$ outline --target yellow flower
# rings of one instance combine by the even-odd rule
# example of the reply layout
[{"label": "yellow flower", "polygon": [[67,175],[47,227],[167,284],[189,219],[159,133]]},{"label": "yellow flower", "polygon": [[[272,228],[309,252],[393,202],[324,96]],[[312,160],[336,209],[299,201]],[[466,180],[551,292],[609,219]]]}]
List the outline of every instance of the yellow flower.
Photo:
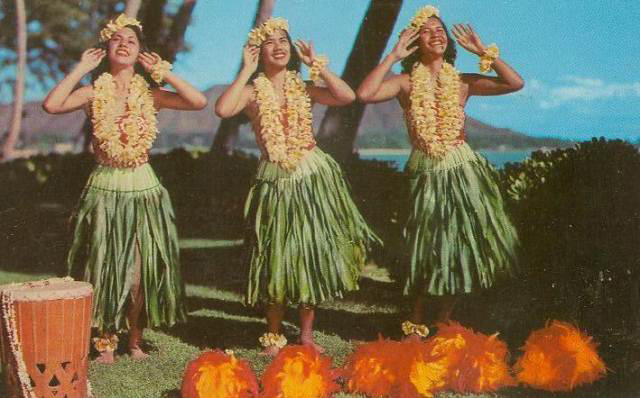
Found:
[{"label": "yellow flower", "polygon": [[110,20],[104,28],[100,32],[100,41],[103,42],[107,41],[118,31],[126,26],[131,25],[136,26],[142,30],[142,25],[137,19],[129,17],[124,14],[120,14],[116,19]]},{"label": "yellow flower", "polygon": [[92,102],[92,120],[94,127],[94,135],[98,146],[106,157],[109,164],[115,167],[135,167],[145,160],[157,133],[157,124],[156,113],[148,83],[139,75],[134,75],[131,81],[126,103],[126,112],[123,122],[126,141],[121,140],[121,130],[116,122],[121,112],[116,105],[115,83],[112,76],[108,73],[103,73],[94,83],[94,94]]},{"label": "yellow flower", "polygon": [[283,30],[288,32],[289,28],[287,20],[283,18],[271,18],[266,21],[257,27],[251,30],[248,36],[248,44],[250,45],[259,47],[268,37],[278,30]]},{"label": "yellow flower", "polygon": [[[277,163],[285,169],[290,170],[294,169],[307,152],[309,147],[315,143],[312,131],[311,117],[311,103],[307,93],[304,82],[297,72],[288,71],[285,79],[284,88],[286,109],[283,115],[272,83],[261,73],[254,81],[254,87],[260,120],[260,129],[259,133],[263,140],[269,161]],[[286,116],[287,123],[286,132],[282,121],[282,116]]]},{"label": "yellow flower", "polygon": [[323,55],[315,57],[311,66],[310,73],[310,78],[317,86],[321,81],[320,74],[322,69],[323,69],[328,65],[329,61],[327,57]]},{"label": "yellow flower", "polygon": [[490,72],[493,63],[499,56],[499,50],[496,44],[492,42],[485,50],[484,54],[480,58],[479,64],[479,68],[482,73],[486,73]]},{"label": "yellow flower", "polygon": [[439,17],[439,11],[435,6],[427,5],[418,10],[412,19],[408,27],[408,28],[419,29],[426,23],[429,18],[434,16]]},{"label": "yellow flower", "polygon": [[464,122],[464,113],[459,102],[460,79],[457,70],[450,64],[444,63],[436,79],[432,79],[430,72],[422,63],[417,63],[414,67],[411,76],[410,106],[406,115],[409,126],[413,130],[415,143],[421,150],[436,157],[443,157],[451,149],[462,143],[459,138]]}]

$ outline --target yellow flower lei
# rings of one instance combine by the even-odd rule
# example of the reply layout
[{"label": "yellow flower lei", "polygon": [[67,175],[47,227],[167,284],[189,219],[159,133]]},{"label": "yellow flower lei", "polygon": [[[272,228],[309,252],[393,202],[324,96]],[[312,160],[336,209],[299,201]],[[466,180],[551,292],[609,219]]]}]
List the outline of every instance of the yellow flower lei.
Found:
[{"label": "yellow flower lei", "polygon": [[401,326],[404,334],[408,336],[414,334],[415,334],[421,337],[427,337],[429,333],[429,329],[426,325],[422,324],[415,324],[408,320],[403,322]]},{"label": "yellow flower lei", "polygon": [[428,69],[419,61],[414,67],[411,75],[410,108],[406,116],[415,136],[416,143],[421,150],[436,157],[442,157],[447,154],[449,150],[461,144],[460,134],[464,123],[464,113],[459,101],[460,79],[458,72],[451,64],[444,62],[435,82]]},{"label": "yellow flower lei", "polygon": [[492,69],[492,65],[495,60],[499,57],[499,50],[496,44],[492,42],[486,49],[483,55],[480,56],[479,68],[482,73],[488,73]]},{"label": "yellow flower lei", "polygon": [[407,29],[413,28],[418,30],[427,22],[430,17],[434,16],[439,17],[439,11],[435,6],[428,5],[419,9],[414,16],[408,25]]},{"label": "yellow flower lei", "polygon": [[116,334],[106,334],[101,337],[94,337],[92,340],[97,351],[101,353],[104,352],[114,352],[117,348],[118,343],[119,339]]},{"label": "yellow flower lei", "polygon": [[124,27],[129,25],[136,26],[142,30],[142,26],[140,22],[135,18],[128,17],[124,14],[120,14],[117,18],[110,20],[106,25],[100,32],[100,42],[105,42],[109,40],[114,34]]},{"label": "yellow flower lei", "polygon": [[282,120],[281,108],[271,81],[262,73],[254,80],[254,88],[260,121],[260,135],[263,140],[269,161],[277,163],[282,167],[288,170],[294,169],[307,152],[309,147],[315,142],[312,130],[311,102],[305,88],[305,83],[297,72],[287,70],[284,85],[287,125],[286,132]]},{"label": "yellow flower lei", "polygon": [[276,31],[279,30],[289,31],[289,28],[287,20],[283,18],[271,18],[266,21],[250,31],[248,41],[249,45],[258,47],[271,35]]},{"label": "yellow flower lei", "polygon": [[270,332],[262,335],[259,339],[260,344],[265,348],[269,347],[274,346],[278,348],[282,348],[287,345],[287,340],[285,336],[281,334],[275,333],[270,333]]},{"label": "yellow flower lei", "polygon": [[317,85],[321,84],[322,80],[320,76],[322,70],[328,65],[329,61],[327,57],[323,55],[318,55],[314,59],[310,68],[309,76],[316,86]]},{"label": "yellow flower lei", "polygon": [[94,83],[94,94],[92,104],[92,120],[94,128],[94,134],[99,148],[115,167],[135,167],[145,158],[152,145],[158,131],[157,126],[156,111],[148,84],[142,76],[135,74],[131,80],[124,117],[124,132],[126,136],[126,143],[121,140],[121,131],[116,123],[121,111],[117,106],[116,99],[116,86],[112,75],[104,72]]}]

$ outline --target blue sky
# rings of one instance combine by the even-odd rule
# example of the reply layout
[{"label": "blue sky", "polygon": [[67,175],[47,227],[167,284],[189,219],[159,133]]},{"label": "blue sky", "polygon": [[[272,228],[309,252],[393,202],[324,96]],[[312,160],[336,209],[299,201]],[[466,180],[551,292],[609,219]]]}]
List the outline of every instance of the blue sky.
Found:
[{"label": "blue sky", "polygon": [[[474,97],[466,108],[469,115],[496,126],[509,128],[535,136],[557,136],[576,139],[594,136],[619,137],[634,140],[640,139],[640,66],[640,39],[636,36],[640,29],[640,2],[632,0],[510,0],[476,0],[432,1],[405,0],[392,38],[405,26],[418,8],[429,3],[439,8],[446,24],[471,23],[485,43],[497,42],[504,59],[522,75],[527,86],[519,93],[497,97]],[[175,70],[204,90],[214,84],[227,83],[233,79],[239,65],[241,51],[255,12],[257,0],[216,1],[202,0],[197,3],[192,24],[186,34],[193,51],[180,55]],[[318,51],[329,56],[333,70],[341,74],[369,0],[276,0],[274,15],[288,18],[293,38],[313,39]],[[477,58],[460,48],[456,67],[462,71],[477,72]],[[389,42],[387,52],[395,43]]]}]

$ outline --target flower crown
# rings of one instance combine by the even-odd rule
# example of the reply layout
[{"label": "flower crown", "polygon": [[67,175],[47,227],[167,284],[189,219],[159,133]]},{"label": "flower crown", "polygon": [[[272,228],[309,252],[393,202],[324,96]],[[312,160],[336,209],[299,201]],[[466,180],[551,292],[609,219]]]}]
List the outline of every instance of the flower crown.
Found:
[{"label": "flower crown", "polygon": [[271,35],[278,30],[284,30],[288,32],[289,28],[287,20],[283,18],[271,18],[266,21],[250,31],[249,35],[248,44],[252,46],[256,46],[258,47]]},{"label": "flower crown", "polygon": [[426,23],[429,18],[434,16],[439,17],[440,14],[438,9],[435,6],[427,5],[418,10],[410,22],[408,29],[419,29]]},{"label": "flower crown", "polygon": [[110,20],[104,28],[100,32],[100,42],[105,42],[109,40],[114,34],[123,28],[130,25],[136,26],[142,30],[142,26],[140,22],[135,18],[129,17],[124,14],[120,14],[117,18]]}]

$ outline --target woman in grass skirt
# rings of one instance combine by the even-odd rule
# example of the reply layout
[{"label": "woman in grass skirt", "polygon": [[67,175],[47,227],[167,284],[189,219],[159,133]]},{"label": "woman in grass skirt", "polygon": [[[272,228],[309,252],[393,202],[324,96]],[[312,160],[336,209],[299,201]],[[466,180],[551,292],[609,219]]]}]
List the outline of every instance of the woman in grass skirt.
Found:
[{"label": "woman in grass skirt", "polygon": [[[168,193],[158,180],[148,163],[149,152],[157,133],[157,110],[161,108],[192,110],[205,108],[207,101],[203,94],[170,71],[171,65],[156,54],[147,52],[143,42],[142,27],[137,20],[122,15],[107,24],[100,34],[101,46],[84,51],[80,63],[48,95],[43,105],[47,112],[56,114],[84,109],[91,118],[93,129],[92,145],[98,165],[90,176],[76,210],[76,223],[72,246],[68,255],[69,274],[80,275],[94,286],[93,326],[101,333],[93,342],[100,353],[99,362],[112,363],[117,341],[114,331],[129,329],[128,349],[133,358],[142,359],[149,356],[140,349],[143,327],[169,326],[187,320],[184,305],[184,287],[180,273],[178,242],[173,211]],[[92,84],[74,90],[84,75],[92,71]],[[177,92],[171,92],[158,88],[163,80],[171,84]]]},{"label": "woman in grass skirt", "polygon": [[[462,47],[480,57],[480,70],[485,73],[493,68],[497,77],[459,73],[453,66],[456,55],[455,45],[435,7],[427,6],[421,9],[402,33],[394,49],[367,77],[358,89],[358,97],[365,102],[380,102],[396,97],[403,108],[413,148],[405,170],[410,182],[409,214],[405,229],[405,239],[409,265],[404,280],[404,293],[414,299],[412,319],[402,324],[405,334],[415,336],[429,334],[423,320],[425,295],[433,296],[439,304],[436,321],[447,321],[458,295],[491,287],[499,277],[512,275],[516,269],[518,240],[516,232],[505,211],[495,171],[485,158],[471,150],[465,142],[464,129],[464,106],[471,95],[498,95],[517,91],[523,87],[523,79],[499,57],[496,45],[486,47],[469,25],[455,25],[453,32]],[[403,74],[386,78],[393,64],[402,60]]]},{"label": "woman in grass skirt", "polygon": [[[286,20],[274,17],[251,31],[243,56],[243,66],[237,77],[216,103],[216,114],[224,119],[244,111],[251,120],[262,155],[256,176],[245,205],[245,213],[251,232],[247,239],[251,255],[246,302],[252,305],[258,302],[265,304],[268,330],[260,339],[266,354],[274,355],[287,341],[279,332],[286,302],[299,305],[301,329],[300,342],[317,348],[312,335],[314,309],[317,304],[358,288],[358,279],[370,242],[377,239],[365,222],[352,200],[340,169],[334,160],[316,147],[312,129],[311,101],[333,106],[345,105],[356,99],[353,90],[327,68],[327,59],[316,55],[312,43],[296,41],[297,53],[293,48]],[[318,87],[303,81],[299,76],[300,60],[309,66],[312,80],[323,79],[327,87]]]}]

